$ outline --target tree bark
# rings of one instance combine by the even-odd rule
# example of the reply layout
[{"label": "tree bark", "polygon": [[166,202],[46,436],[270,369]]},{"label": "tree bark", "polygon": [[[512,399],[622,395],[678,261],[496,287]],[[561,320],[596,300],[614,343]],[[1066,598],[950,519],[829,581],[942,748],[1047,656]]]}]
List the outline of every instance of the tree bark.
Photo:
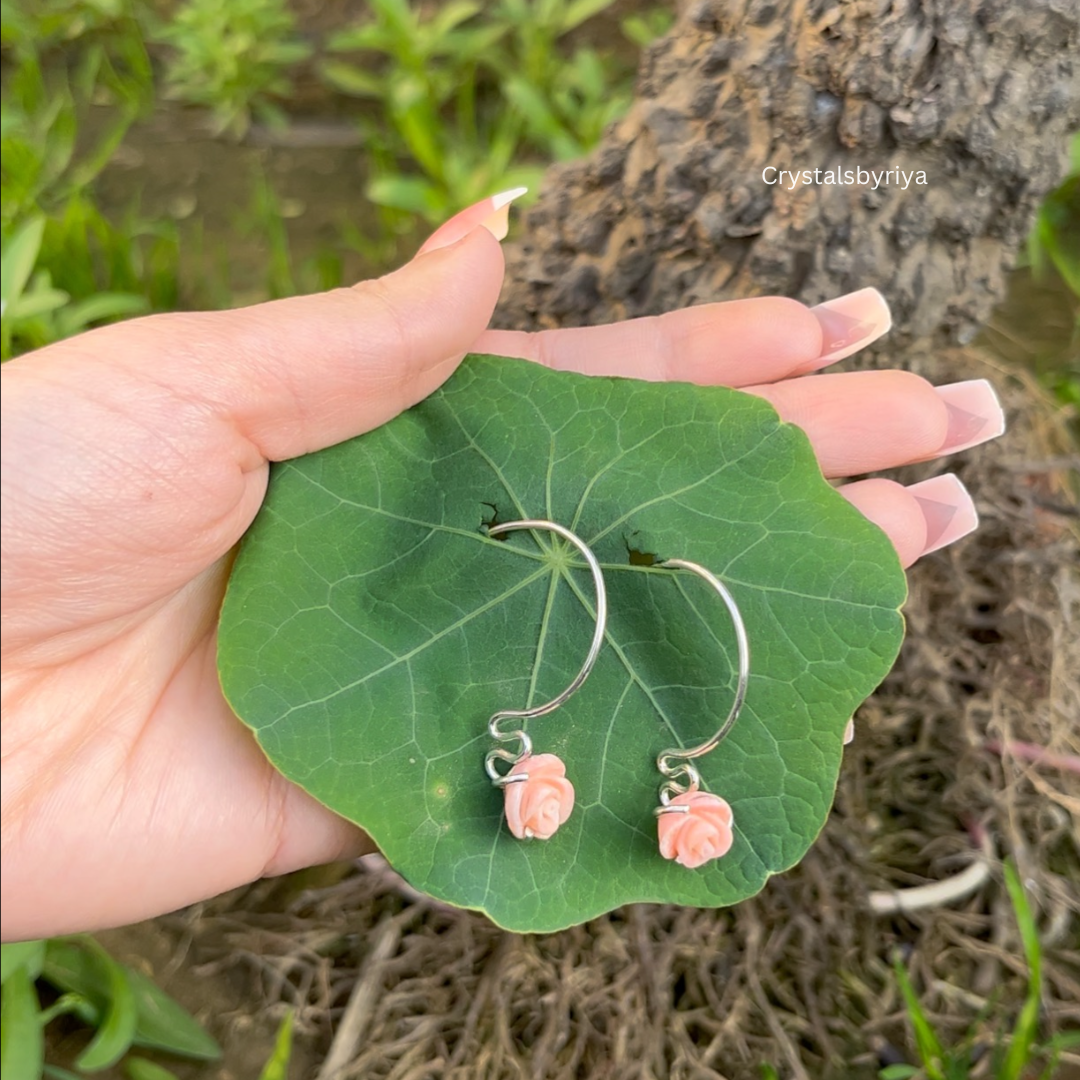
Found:
[{"label": "tree bark", "polygon": [[[887,348],[934,334],[962,344],[970,339],[1003,294],[1004,276],[1031,227],[1038,204],[1065,172],[1068,133],[1080,126],[1080,1],[1064,0],[713,0],[691,4],[670,36],[653,46],[643,62],[634,107],[589,159],[555,167],[527,220],[527,237],[509,253],[509,273],[499,318],[505,326],[585,325],[662,311],[702,302],[768,293],[814,302],[872,284],[888,297],[896,323]],[[779,174],[813,169],[893,173],[888,184],[766,183]]]}]

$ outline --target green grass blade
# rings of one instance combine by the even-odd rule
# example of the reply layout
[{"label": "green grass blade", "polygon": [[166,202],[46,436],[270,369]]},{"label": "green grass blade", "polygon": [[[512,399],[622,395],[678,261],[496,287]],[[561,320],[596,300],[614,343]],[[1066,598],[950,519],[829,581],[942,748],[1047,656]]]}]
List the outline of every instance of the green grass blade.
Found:
[{"label": "green grass blade", "polygon": [[39,1017],[39,1004],[32,980],[26,967],[19,967],[9,977],[3,987],[0,1008],[0,1073],[4,1080],[38,1080],[41,1074],[43,1058],[43,1035]]},{"label": "green grass blade", "polygon": [[175,1073],[154,1062],[144,1058],[132,1057],[125,1062],[125,1070],[130,1080],[178,1080]]},{"label": "green grass blade", "polygon": [[259,1080],[287,1080],[289,1063],[291,1055],[292,1041],[295,1014],[291,1009],[285,1016],[278,1030],[273,1051],[269,1059],[260,1074]]},{"label": "green grass blade", "polygon": [[5,244],[0,266],[0,316],[7,313],[8,308],[21,296],[37,262],[45,226],[44,215],[36,215],[25,222]]},{"label": "green grass blade", "polygon": [[1005,883],[1016,917],[1029,970],[1028,987],[1024,1005],[1015,1026],[1008,1051],[998,1080],[1021,1080],[1030,1061],[1032,1048],[1036,1037],[1040,1011],[1042,983],[1042,967],[1041,948],[1036,924],[1019,876],[1014,866],[1008,860],[1003,867]]},{"label": "green grass blade", "polygon": [[44,953],[44,942],[40,940],[7,943],[0,946],[0,985],[4,984],[13,972],[21,968],[28,971],[32,979],[37,977],[40,971]]},{"label": "green grass blade", "polygon": [[918,1051],[929,1080],[946,1080],[941,1066],[945,1056],[943,1049],[934,1029],[922,1008],[906,970],[898,955],[894,960],[894,970],[915,1036]]},{"label": "green grass blade", "polygon": [[95,943],[92,950],[97,963],[105,973],[107,984],[107,1005],[103,1020],[94,1038],[76,1062],[77,1068],[90,1072],[106,1068],[118,1061],[131,1047],[136,1031],[138,1017],[134,994],[124,969]]}]

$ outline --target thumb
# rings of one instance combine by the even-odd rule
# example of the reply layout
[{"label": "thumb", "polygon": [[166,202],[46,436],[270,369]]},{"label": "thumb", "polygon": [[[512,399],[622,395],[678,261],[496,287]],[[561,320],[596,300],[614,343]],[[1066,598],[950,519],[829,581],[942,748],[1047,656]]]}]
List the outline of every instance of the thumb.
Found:
[{"label": "thumb", "polygon": [[[283,460],[335,444],[384,423],[440,387],[487,325],[497,302],[505,265],[498,241],[487,228],[477,227],[453,244],[421,254],[400,269],[381,278],[320,294],[275,301],[233,311],[160,317],[157,328],[172,346],[159,349],[154,378],[188,401],[193,398],[227,418],[269,460]],[[187,344],[178,351],[178,338]]]}]

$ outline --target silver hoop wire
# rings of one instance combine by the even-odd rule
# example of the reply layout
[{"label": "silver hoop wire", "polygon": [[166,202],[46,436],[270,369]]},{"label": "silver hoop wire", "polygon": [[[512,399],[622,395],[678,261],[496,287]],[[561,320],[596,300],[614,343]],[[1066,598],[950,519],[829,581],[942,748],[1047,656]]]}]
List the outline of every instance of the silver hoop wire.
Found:
[{"label": "silver hoop wire", "polygon": [[700,786],[700,774],[691,762],[715,749],[730,732],[736,721],[745,699],[749,680],[750,662],[749,646],[745,625],[738,607],[731,593],[719,579],[704,567],[688,560],[670,559],[658,564],[659,567],[688,570],[702,577],[718,594],[724,602],[733,621],[738,649],[738,678],[734,701],[727,717],[711,738],[691,749],[671,748],[661,751],[656,760],[658,771],[667,778],[660,788],[660,805],[655,812],[658,816],[667,813],[688,813],[690,809],[687,805],[669,806],[671,798],[676,795],[696,792]]},{"label": "silver hoop wire", "polygon": [[591,549],[575,534],[565,527],[554,522],[541,519],[530,519],[493,525],[488,530],[488,535],[493,536],[509,532],[528,529],[540,529],[554,532],[573,545],[585,559],[592,574],[596,593],[596,626],[588,654],[580,671],[567,688],[547,703],[526,710],[503,710],[495,713],[489,721],[488,730],[492,737],[499,742],[519,741],[518,753],[499,747],[493,748],[485,755],[485,769],[493,784],[498,787],[527,780],[528,774],[523,772],[512,775],[497,772],[496,761],[510,762],[511,768],[532,755],[532,741],[522,728],[504,732],[499,725],[507,719],[523,720],[537,718],[552,712],[566,702],[582,685],[594,666],[603,642],[607,617],[607,600],[605,584],[599,563]]}]

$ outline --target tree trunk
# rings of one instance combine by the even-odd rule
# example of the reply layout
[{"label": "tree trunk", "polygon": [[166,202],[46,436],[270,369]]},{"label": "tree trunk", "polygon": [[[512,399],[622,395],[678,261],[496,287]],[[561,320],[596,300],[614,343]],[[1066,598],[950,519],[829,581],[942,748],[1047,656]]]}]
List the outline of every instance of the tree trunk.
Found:
[{"label": "tree trunk", "polygon": [[[674,33],[651,48],[641,71],[634,108],[588,160],[554,168],[527,222],[527,238],[510,254],[508,283],[500,309],[502,326],[590,325],[725,298],[777,293],[813,303],[872,284],[891,302],[896,327],[885,348],[937,333],[964,344],[986,319],[1041,200],[1065,172],[1068,133],[1080,126],[1080,1],[1070,0],[704,0],[688,7]],[[779,173],[817,170],[823,182],[831,169],[891,175],[887,184],[777,183]]]}]

